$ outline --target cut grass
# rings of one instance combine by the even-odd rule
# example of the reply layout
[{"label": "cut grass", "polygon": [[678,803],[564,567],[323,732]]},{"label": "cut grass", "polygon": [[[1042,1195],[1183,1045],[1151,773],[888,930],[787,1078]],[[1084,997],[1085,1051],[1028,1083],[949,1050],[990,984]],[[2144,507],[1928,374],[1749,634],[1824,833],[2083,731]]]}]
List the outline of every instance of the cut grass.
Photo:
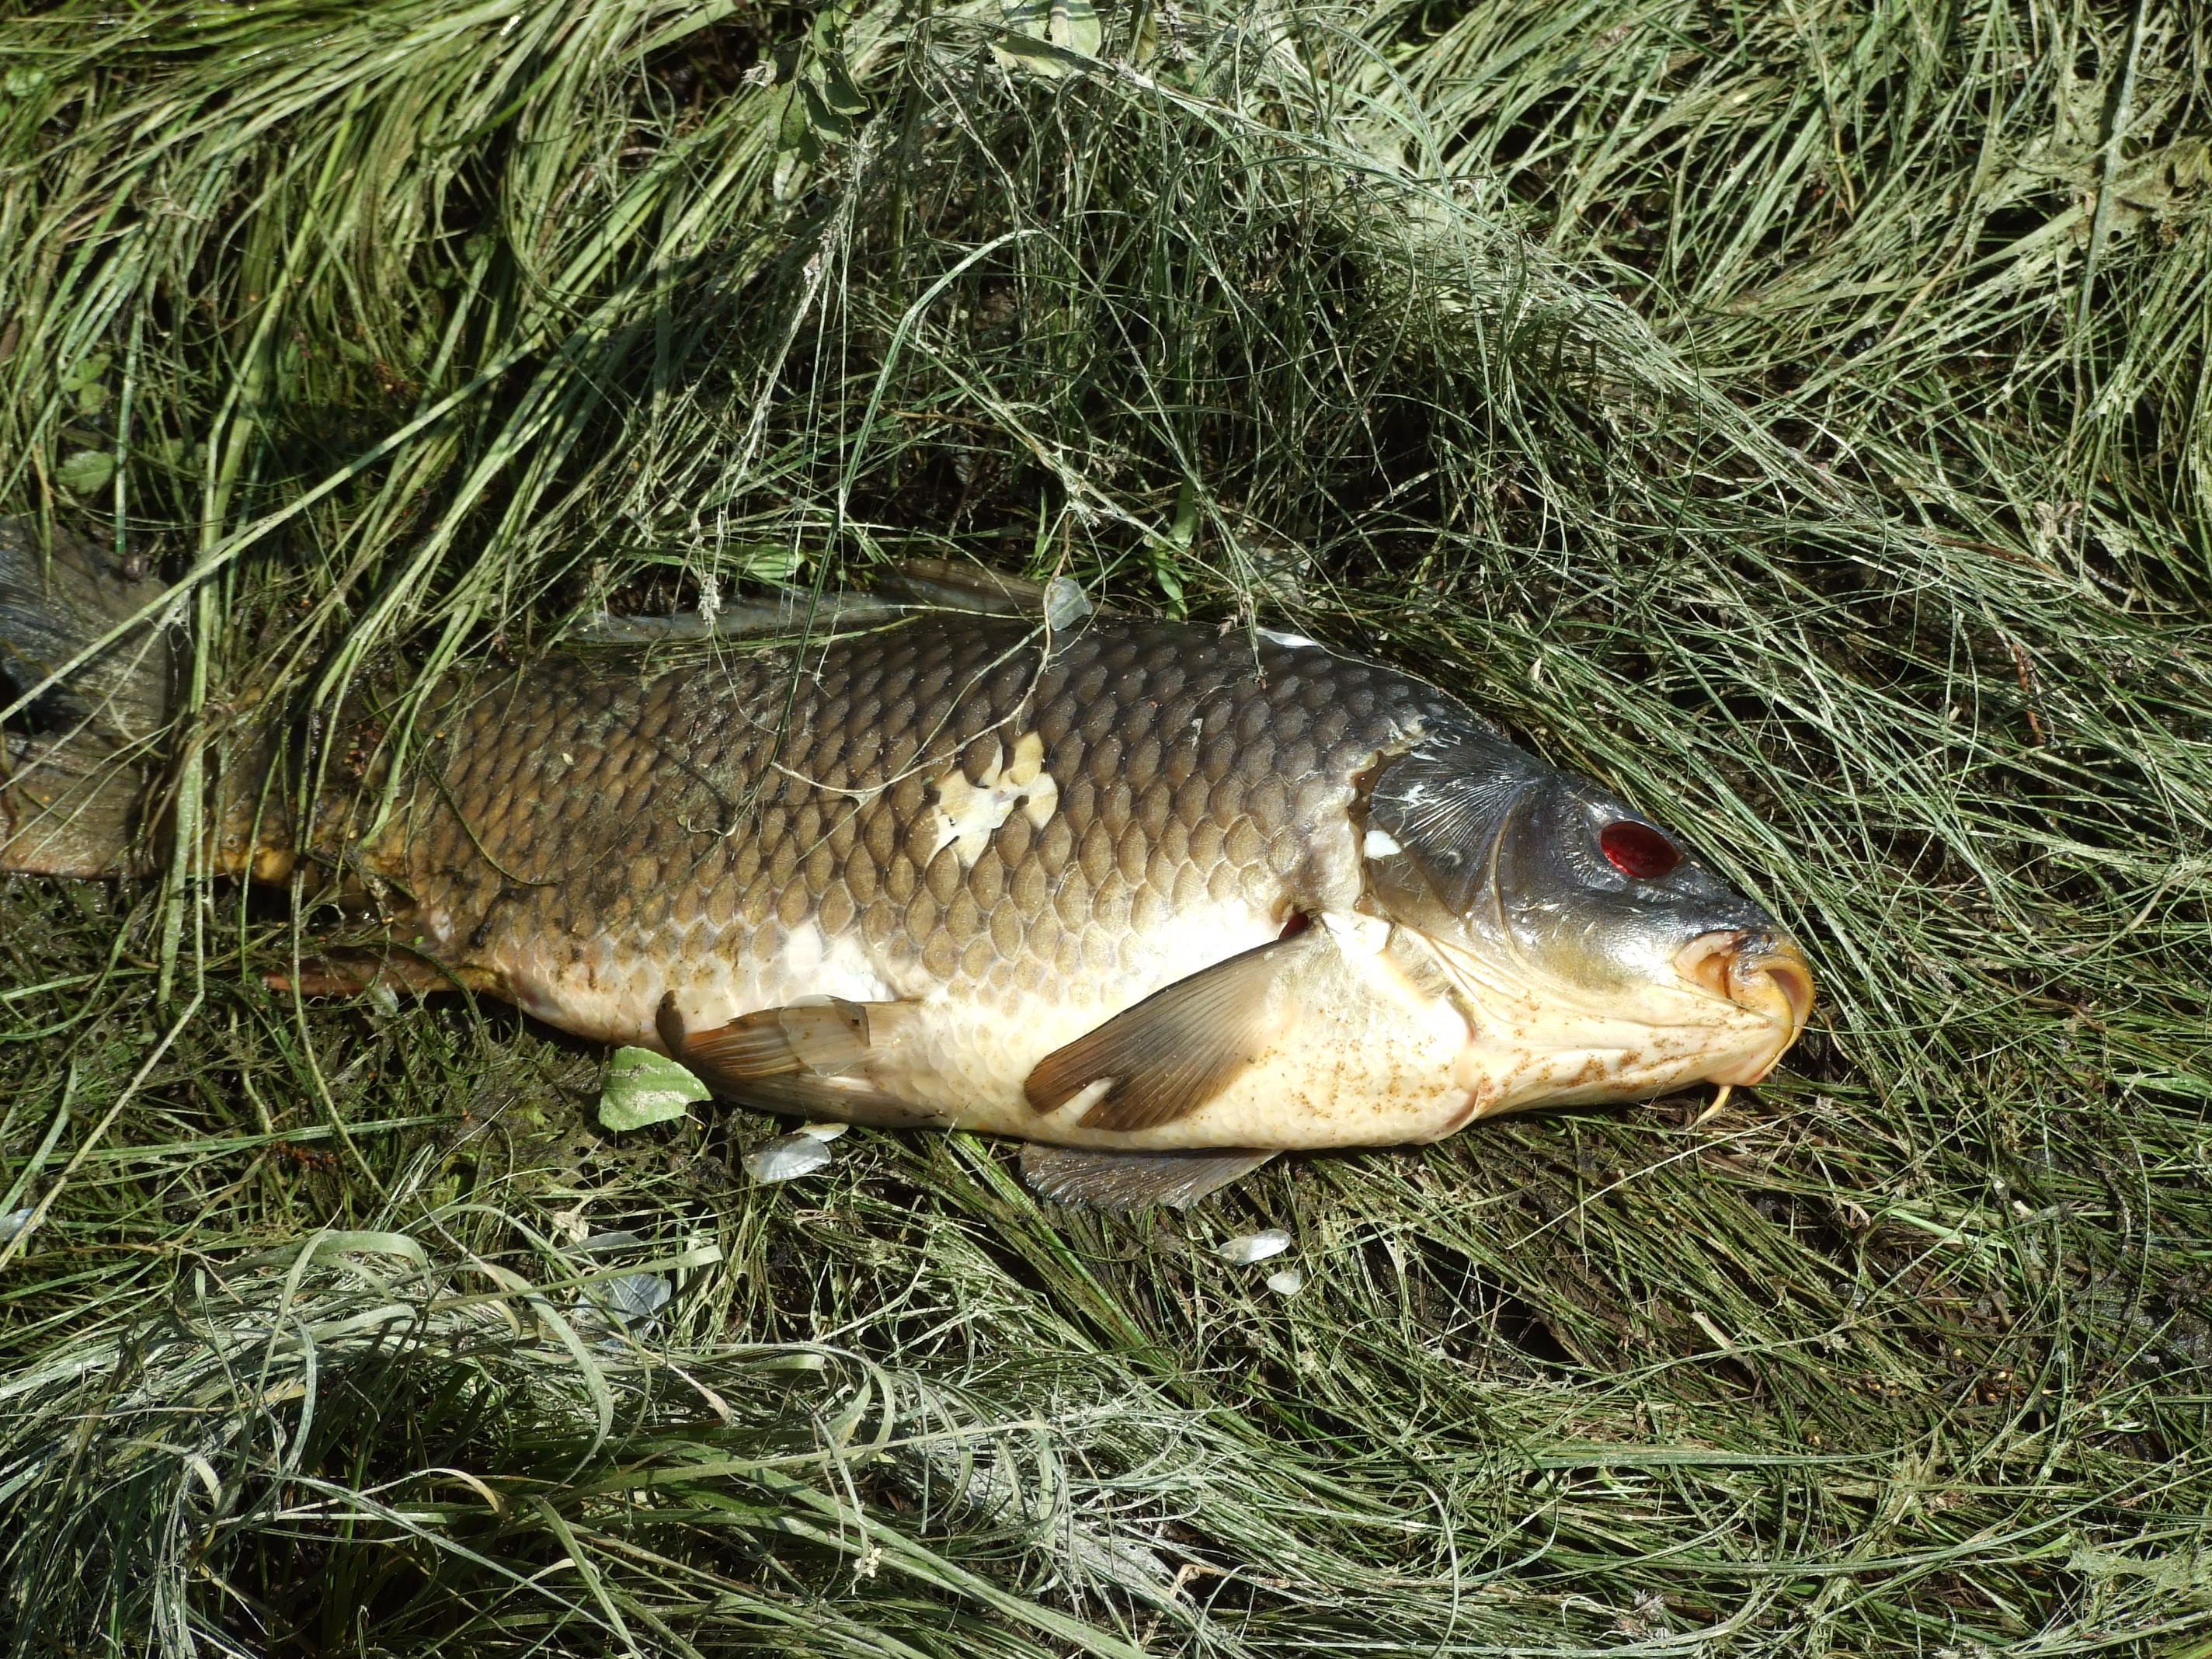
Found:
[{"label": "cut grass", "polygon": [[[603,1137],[588,1122],[601,1056],[494,1007],[301,1006],[259,986],[320,923],[176,868],[142,890],[8,879],[0,891],[0,1146],[11,1205],[42,1212],[5,1249],[0,1541],[17,1650],[785,1652],[2200,1653],[2212,1633],[2207,1583],[2212,750],[2205,391],[2208,37],[2185,7],[2089,15],[2045,4],[1706,9],[1643,4],[1161,9],[1093,22],[1089,10],[760,13],[658,5],[149,8],[125,25],[70,4],[0,23],[0,510],[48,517],[147,559],[178,599],[194,665],[185,712],[219,767],[240,687],[337,699],[353,678],[541,647],[602,605],[651,611],[763,579],[834,586],[908,552],[1074,575],[1137,610],[1296,627],[1436,677],[1658,811],[1801,933],[1821,971],[1825,1013],[1785,1075],[1710,1121],[1695,1102],[1481,1128],[1432,1150],[1291,1160],[1191,1215],[1113,1220],[1042,1211],[988,1144],[854,1133],[829,1176],[766,1190],[729,1174],[757,1118]],[[1285,1299],[1206,1246],[1264,1224],[1292,1227],[1305,1288]],[[624,1335],[592,1306],[648,1271],[677,1290],[657,1324]]]}]

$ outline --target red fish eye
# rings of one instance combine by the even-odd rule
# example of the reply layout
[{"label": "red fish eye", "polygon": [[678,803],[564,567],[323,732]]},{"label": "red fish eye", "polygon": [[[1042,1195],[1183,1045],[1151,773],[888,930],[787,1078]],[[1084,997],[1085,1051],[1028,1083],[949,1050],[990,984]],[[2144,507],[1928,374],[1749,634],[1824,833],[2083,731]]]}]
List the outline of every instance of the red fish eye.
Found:
[{"label": "red fish eye", "polygon": [[1642,881],[1663,878],[1679,864],[1681,855],[1678,848],[1662,833],[1648,824],[1631,820],[1620,820],[1607,825],[1599,834],[1599,844],[1607,860],[1626,875]]}]

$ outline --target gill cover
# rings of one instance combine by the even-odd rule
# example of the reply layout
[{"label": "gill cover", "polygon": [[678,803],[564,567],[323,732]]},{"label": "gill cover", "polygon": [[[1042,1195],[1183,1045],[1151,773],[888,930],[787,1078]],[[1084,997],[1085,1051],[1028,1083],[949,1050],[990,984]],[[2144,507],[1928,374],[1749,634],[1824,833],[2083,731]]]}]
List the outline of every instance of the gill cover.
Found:
[{"label": "gill cover", "polygon": [[1601,995],[1680,982],[1675,960],[1692,939],[1723,932],[1771,933],[1775,924],[1760,908],[1731,891],[1658,826],[1593,782],[1552,767],[1497,734],[1470,725],[1434,732],[1377,770],[1367,800],[1370,831],[1370,895],[1392,920],[1521,977],[1532,972],[1559,988]]}]

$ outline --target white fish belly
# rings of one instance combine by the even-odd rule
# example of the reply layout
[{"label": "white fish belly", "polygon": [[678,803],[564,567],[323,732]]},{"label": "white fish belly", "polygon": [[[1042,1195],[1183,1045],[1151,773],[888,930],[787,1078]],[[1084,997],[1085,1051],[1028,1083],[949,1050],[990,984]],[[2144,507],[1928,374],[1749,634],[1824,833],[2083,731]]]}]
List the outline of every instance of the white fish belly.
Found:
[{"label": "white fish belly", "polygon": [[[1088,1091],[1048,1115],[1030,1108],[1021,1085],[1038,1060],[1092,1029],[1098,1016],[1038,1009],[1034,1018],[1011,1020],[971,1010],[933,1030],[923,1045],[930,1053],[994,1058],[986,1086],[931,1102],[952,1110],[956,1127],[1064,1145],[1127,1150],[1176,1150],[1225,1147],[1307,1149],[1425,1141],[1449,1133],[1472,1115],[1472,1097],[1455,1079],[1455,1064],[1469,1042],[1466,1020],[1447,1002],[1417,994],[1376,956],[1329,953],[1324,969],[1299,983],[1296,1013],[1285,1030],[1213,1098],[1175,1121],[1134,1131],[1086,1128],[1079,1121],[1097,1097]],[[889,1091],[915,1098],[915,1073],[895,1077],[888,1066],[870,1073]]]},{"label": "white fish belly", "polygon": [[[1042,1115],[1030,1107],[1023,1085],[1039,1060],[1160,988],[1273,938],[1273,918],[1243,906],[1204,908],[1162,931],[1149,963],[1133,967],[1115,983],[1091,982],[1067,994],[1050,985],[995,1006],[963,994],[959,984],[902,984],[851,934],[828,938],[810,921],[780,932],[775,948],[761,953],[681,955],[634,939],[548,975],[517,963],[508,977],[520,1006],[552,1024],[603,1041],[659,1048],[655,1016],[670,993],[687,1030],[713,1030],[744,1013],[830,995],[873,1006],[883,1051],[849,1076],[960,1128],[1066,1145],[1146,1151],[1233,1146],[1296,1149],[1425,1141],[1451,1133],[1474,1115],[1470,1093],[1454,1074],[1469,1040],[1465,1021],[1447,1002],[1417,993],[1369,951],[1329,951],[1297,990],[1297,1010],[1286,1030],[1216,1097],[1176,1121],[1130,1132],[1085,1128],[1079,1122],[1096,1093]],[[823,1115],[836,1115],[835,1098],[824,1097]]]}]

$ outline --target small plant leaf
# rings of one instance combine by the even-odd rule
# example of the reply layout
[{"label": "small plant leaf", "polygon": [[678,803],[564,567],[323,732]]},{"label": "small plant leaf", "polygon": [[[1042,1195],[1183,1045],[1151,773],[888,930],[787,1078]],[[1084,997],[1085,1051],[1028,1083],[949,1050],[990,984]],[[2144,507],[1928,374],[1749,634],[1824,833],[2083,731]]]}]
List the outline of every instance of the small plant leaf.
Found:
[{"label": "small plant leaf", "polygon": [[104,351],[94,353],[79,361],[62,375],[59,384],[63,392],[76,393],[94,384],[105,374],[112,362],[112,354]]},{"label": "small plant leaf", "polygon": [[103,451],[82,450],[73,453],[64,459],[58,470],[57,478],[67,489],[80,496],[96,493],[112,480],[115,471],[115,459],[112,454]]},{"label": "small plant leaf", "polygon": [[811,75],[797,83],[803,100],[806,120],[817,137],[837,141],[850,139],[855,130],[853,121],[839,106],[827,81]]},{"label": "small plant leaf", "polygon": [[599,1120],[606,1129],[619,1132],[636,1129],[683,1116],[689,1104],[712,1097],[693,1073],[676,1061],[647,1049],[628,1047],[618,1048],[610,1060],[599,1109]]},{"label": "small plant leaf", "polygon": [[1048,40],[1070,52],[1096,58],[1103,43],[1103,25],[1093,0],[1052,0]]},{"label": "small plant leaf", "polygon": [[823,102],[836,114],[851,119],[865,116],[870,106],[852,79],[841,54],[826,52],[819,62],[819,89]]},{"label": "small plant leaf", "polygon": [[778,125],[777,146],[780,151],[797,154],[810,163],[819,157],[819,145],[810,120],[810,104],[804,82],[794,82],[781,90],[785,103]]}]

